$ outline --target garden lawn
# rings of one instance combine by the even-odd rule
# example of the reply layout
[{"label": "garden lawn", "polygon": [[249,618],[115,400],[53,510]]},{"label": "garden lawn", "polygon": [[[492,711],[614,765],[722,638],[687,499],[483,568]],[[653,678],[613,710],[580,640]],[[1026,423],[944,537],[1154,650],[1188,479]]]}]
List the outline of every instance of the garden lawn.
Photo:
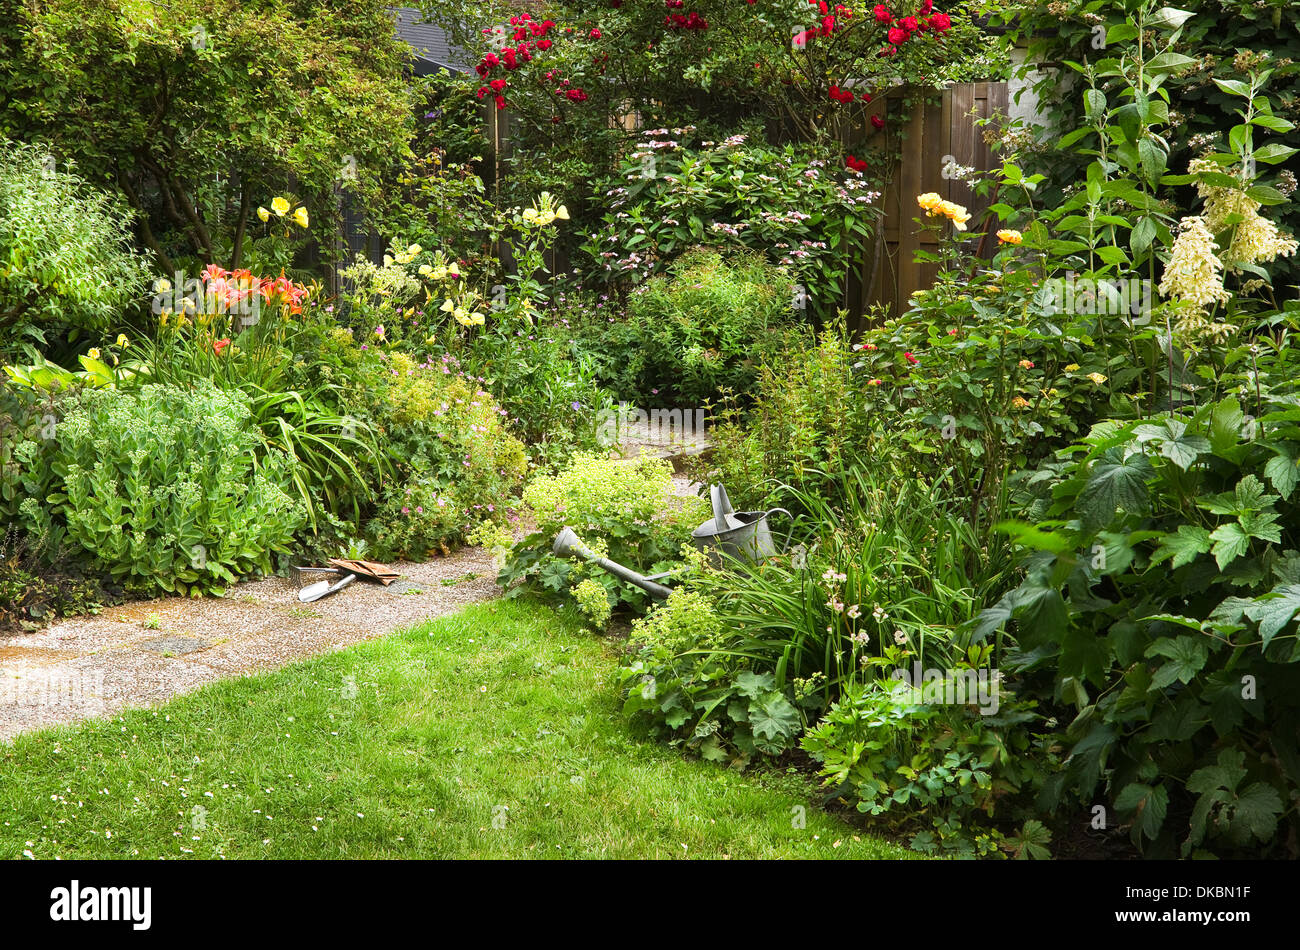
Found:
[{"label": "garden lawn", "polygon": [[506,857],[735,858],[786,857],[889,858],[913,856],[816,808],[807,778],[783,773],[740,774],[717,765],[684,759],[675,749],[633,739],[619,715],[613,646],[585,630],[573,617],[527,601],[497,601],[265,675],[221,682],[156,709],[18,737],[12,746],[0,746],[0,856],[48,858],[502,858]]}]

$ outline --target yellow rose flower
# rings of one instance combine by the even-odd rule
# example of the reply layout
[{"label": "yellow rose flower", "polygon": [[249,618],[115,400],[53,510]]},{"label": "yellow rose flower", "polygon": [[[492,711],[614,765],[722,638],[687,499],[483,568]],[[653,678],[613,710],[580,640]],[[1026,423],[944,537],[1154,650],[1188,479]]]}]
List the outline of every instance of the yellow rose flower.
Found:
[{"label": "yellow rose flower", "polygon": [[1018,245],[1022,243],[1023,235],[1019,230],[1011,229],[1004,229],[997,232],[997,236],[1000,242],[1014,245]]},{"label": "yellow rose flower", "polygon": [[927,193],[917,196],[917,202],[920,207],[929,213],[933,214],[936,208],[943,203],[943,199],[936,193]]},{"label": "yellow rose flower", "polygon": [[1099,372],[1094,372],[1087,374],[1087,377],[1097,385],[1101,385],[1107,381],[1107,377]]},{"label": "yellow rose flower", "polygon": [[301,228],[307,228],[309,224],[309,218],[307,209],[304,207],[299,207],[294,214],[294,219]]},{"label": "yellow rose flower", "polygon": [[278,216],[282,217],[290,210],[290,204],[285,198],[277,196],[272,200],[271,205],[272,210]]},{"label": "yellow rose flower", "polygon": [[1022,409],[1029,408],[1031,404],[1025,398],[1018,396],[1012,400],[1012,404],[1016,407]]}]

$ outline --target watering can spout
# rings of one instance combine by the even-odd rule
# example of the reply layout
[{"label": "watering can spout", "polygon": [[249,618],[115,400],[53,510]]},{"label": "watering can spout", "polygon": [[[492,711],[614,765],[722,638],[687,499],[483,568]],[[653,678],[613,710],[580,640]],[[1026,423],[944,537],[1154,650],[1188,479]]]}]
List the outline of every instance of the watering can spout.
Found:
[{"label": "watering can spout", "polygon": [[565,526],[556,536],[553,546],[553,552],[556,556],[566,558],[579,558],[599,566],[611,574],[646,591],[649,595],[657,600],[666,600],[672,593],[671,589],[654,581],[625,566],[606,558],[598,556],[583,544],[572,528]]}]

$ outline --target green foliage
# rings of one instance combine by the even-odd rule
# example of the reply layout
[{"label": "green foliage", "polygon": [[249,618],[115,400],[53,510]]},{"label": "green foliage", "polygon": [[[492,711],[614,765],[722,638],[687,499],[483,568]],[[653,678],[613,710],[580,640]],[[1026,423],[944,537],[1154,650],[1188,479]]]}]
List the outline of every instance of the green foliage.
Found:
[{"label": "green foliage", "polygon": [[792,334],[760,361],[754,404],[744,413],[735,401],[730,401],[709,433],[712,452],[688,461],[689,473],[700,483],[724,483],[735,504],[758,509],[791,503],[779,486],[788,486],[798,491],[829,491],[860,459],[875,458],[884,466],[894,450],[890,446],[890,435],[880,423],[889,416],[872,416],[863,395],[855,355],[843,322],[837,320],[813,341],[810,334]]},{"label": "green foliage", "polygon": [[632,723],[693,750],[709,761],[733,760],[743,766],[754,754],[778,755],[792,748],[805,722],[785,690],[776,687],[774,675],[736,668],[721,651],[729,634],[707,598],[695,590],[679,590],[634,624],[632,635],[633,656],[620,669],[619,678],[626,691],[623,713]]},{"label": "green foliage", "polygon": [[[911,838],[913,849],[964,856],[997,856],[1009,843],[989,820],[1001,817],[998,802],[1033,786],[1039,771],[1024,724],[1036,718],[1027,704],[1018,703],[985,716],[964,705],[946,707],[920,702],[919,690],[902,683],[875,682],[851,689],[803,739],[801,746],[822,764],[820,773],[831,790],[856,800],[856,808],[901,829],[922,821],[929,826]],[[1035,857],[1047,857],[1040,835],[1031,837]],[[1031,846],[1017,841],[1022,850]]]},{"label": "green foliage", "polygon": [[[79,545],[89,559],[127,590],[140,593],[170,592],[219,593],[241,575],[274,570],[273,555],[284,552],[305,518],[302,509],[281,490],[288,476],[288,464],[274,455],[258,461],[246,402],[207,384],[188,391],[151,384],[134,393],[106,390],[87,390],[58,426],[55,446],[47,463],[57,477],[55,489],[46,499],[29,498],[19,506],[23,517],[38,527],[52,517],[66,521],[68,539]],[[19,461],[33,463],[40,448],[31,441],[18,446]]]},{"label": "green foliage", "polygon": [[612,607],[645,611],[649,597],[641,589],[621,581],[594,565],[553,555],[552,544],[562,527],[571,527],[592,551],[647,575],[679,566],[676,555],[690,528],[699,523],[699,503],[675,510],[670,502],[672,469],[667,462],[646,455],[631,463],[581,453],[555,475],[537,474],[524,489],[521,517],[532,520],[536,529],[513,546],[497,579],[511,597],[531,588],[556,597],[587,576],[607,589]]},{"label": "green foliage", "polygon": [[18,144],[0,138],[0,353],[27,337],[41,344],[54,341],[59,333],[77,334],[111,327],[125,308],[139,298],[147,276],[149,259],[134,252],[131,236],[132,215],[115,196],[90,185],[71,165],[60,172],[48,150],[36,145]]},{"label": "green foliage", "polygon": [[288,485],[305,511],[313,535],[327,528],[331,518],[344,517],[356,521],[372,494],[371,484],[389,470],[377,443],[377,429],[366,415],[347,409],[344,392],[363,388],[363,374],[339,352],[327,315],[310,302],[313,286],[294,308],[275,294],[257,309],[246,314],[206,301],[174,314],[162,313],[157,336],[143,335],[123,349],[120,385],[129,390],[148,383],[185,387],[211,383],[246,400],[260,445],[257,463],[272,457],[288,463]]},{"label": "green foliage", "polygon": [[590,578],[585,578],[572,589],[573,597],[578,607],[597,629],[604,629],[609,622],[612,612],[609,595],[604,586]]},{"label": "green foliage", "polygon": [[745,395],[753,388],[756,376],[755,359],[790,313],[794,290],[785,271],[768,265],[760,255],[750,253],[725,256],[713,250],[693,250],[677,258],[670,277],[658,276],[632,292],[626,309],[632,337],[622,355],[623,365],[619,373],[619,394],[630,399],[643,399],[653,392],[656,405],[702,406],[724,391]]},{"label": "green foliage", "polygon": [[470,340],[464,356],[467,372],[478,376],[508,414],[512,431],[527,445],[530,461],[543,470],[554,471],[568,463],[575,454],[596,452],[601,448],[599,422],[611,411],[612,397],[600,384],[596,358],[576,342],[565,320],[556,313],[548,313],[531,322],[494,319]]},{"label": "green foliage", "polygon": [[[1152,111],[1147,121],[1167,119],[1170,134],[1165,139],[1166,159],[1147,154],[1170,169],[1184,169],[1191,160],[1209,152],[1228,155],[1250,138],[1231,131],[1242,103],[1241,90],[1249,90],[1260,69],[1268,67],[1272,78],[1259,91],[1281,101],[1280,115],[1260,119],[1255,131],[1277,136],[1270,140],[1287,149],[1300,147],[1291,92],[1300,66],[1300,33],[1292,28],[1298,5],[1292,0],[1253,3],[1242,0],[1186,0],[1174,6],[1190,16],[1175,30],[1172,48],[1165,51],[1147,78],[1159,80],[1159,89],[1146,99]],[[1041,1],[1017,6],[1011,34],[1028,40],[1027,72],[1040,62],[1064,62],[1094,69],[1102,81],[1111,81],[1120,55],[1136,41],[1139,10],[1148,31],[1159,3],[1138,5],[1107,0],[1074,0],[1051,4]],[[1080,93],[1091,77],[1085,72],[1061,75],[1054,71],[1037,75],[1026,72],[1039,104],[1039,119],[1046,133],[1029,158],[1030,166],[1048,176],[1041,197],[1047,207],[1059,205],[1077,186],[1090,159],[1074,143],[1095,145],[1096,139],[1084,139],[1098,118]],[[1155,193],[1165,211],[1171,203],[1186,208],[1195,198],[1186,181],[1166,175]],[[1300,166],[1288,150],[1274,170],[1281,173],[1260,183],[1287,196],[1293,191]],[[1278,262],[1275,275],[1279,287],[1297,281],[1297,258]],[[1278,208],[1280,225],[1293,232],[1300,228],[1296,205]],[[1135,118],[1139,101],[1111,95],[1109,105]],[[1106,38],[1105,48],[1099,51],[1094,40],[1100,34]]]},{"label": "green foliage", "polygon": [[359,416],[377,420],[380,444],[396,475],[385,489],[380,510],[365,528],[375,556],[383,559],[401,556],[423,558],[457,540],[475,520],[504,520],[526,468],[523,445],[510,434],[497,404],[477,381],[455,369],[453,360],[420,363],[401,351],[355,351],[366,376],[364,390],[353,394]]},{"label": "green foliage", "polygon": [[1062,739],[1070,755],[1046,784],[1042,801],[1051,808],[1107,800],[1131,826],[1134,843],[1161,855],[1213,845],[1226,849],[1279,847],[1295,817],[1285,806],[1300,783],[1295,737],[1300,718],[1296,613],[1300,606],[1300,527],[1295,508],[1300,411],[1292,398],[1265,403],[1254,417],[1232,397],[1191,410],[1122,423],[1103,422],[1030,479],[1044,499],[1027,509],[1028,521],[1006,529],[1027,549],[1025,582],[984,612],[974,632],[980,635],[1013,621],[1019,650],[1014,662],[1045,704],[1053,704],[1069,724]]},{"label": "green foliage", "polygon": [[339,182],[363,206],[374,200],[393,161],[408,155],[413,116],[402,70],[409,52],[395,34],[390,12],[377,0],[265,0],[175,0],[164,9],[134,0],[61,0],[35,5],[8,0],[0,5],[0,58],[8,65],[0,79],[0,136],[48,143],[59,159],[75,159],[89,180],[118,185],[142,217],[141,236],[167,274],[187,260],[238,267],[245,231],[257,228],[254,211],[266,198],[294,188],[327,230]]},{"label": "green foliage", "polygon": [[870,235],[876,211],[869,183],[860,173],[843,169],[836,153],[819,147],[787,145],[778,149],[738,135],[719,144],[685,145],[697,136],[678,128],[672,136],[647,134],[620,166],[617,186],[608,192],[602,224],[582,248],[591,260],[589,282],[623,287],[637,285],[662,272],[674,259],[695,245],[754,251],[788,270],[799,293],[785,296],[781,302],[826,318],[844,303],[842,279]]}]

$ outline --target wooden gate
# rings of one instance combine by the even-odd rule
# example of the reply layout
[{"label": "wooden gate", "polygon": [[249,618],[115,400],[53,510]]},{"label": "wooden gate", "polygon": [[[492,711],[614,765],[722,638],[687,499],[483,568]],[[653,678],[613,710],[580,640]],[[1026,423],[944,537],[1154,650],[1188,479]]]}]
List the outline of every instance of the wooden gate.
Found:
[{"label": "wooden gate", "polygon": [[[914,106],[902,132],[900,159],[882,198],[884,215],[874,247],[868,249],[848,283],[847,300],[851,314],[855,316],[878,304],[896,315],[906,310],[907,300],[914,291],[930,287],[938,272],[934,263],[914,263],[917,250],[935,250],[935,235],[931,232],[921,233],[914,219],[923,214],[916,204],[916,196],[930,191],[966,207],[972,214],[971,225],[973,232],[979,225],[990,200],[976,198],[969,185],[952,174],[952,165],[969,166],[982,171],[992,169],[995,159],[974,119],[988,117],[995,112],[1007,113],[1008,91],[1006,82],[982,82],[950,85],[930,101]],[[893,114],[901,113],[905,93],[901,90],[872,103],[887,130]],[[865,118],[860,141],[871,143],[872,128]],[[993,248],[986,242],[986,254]]]}]

